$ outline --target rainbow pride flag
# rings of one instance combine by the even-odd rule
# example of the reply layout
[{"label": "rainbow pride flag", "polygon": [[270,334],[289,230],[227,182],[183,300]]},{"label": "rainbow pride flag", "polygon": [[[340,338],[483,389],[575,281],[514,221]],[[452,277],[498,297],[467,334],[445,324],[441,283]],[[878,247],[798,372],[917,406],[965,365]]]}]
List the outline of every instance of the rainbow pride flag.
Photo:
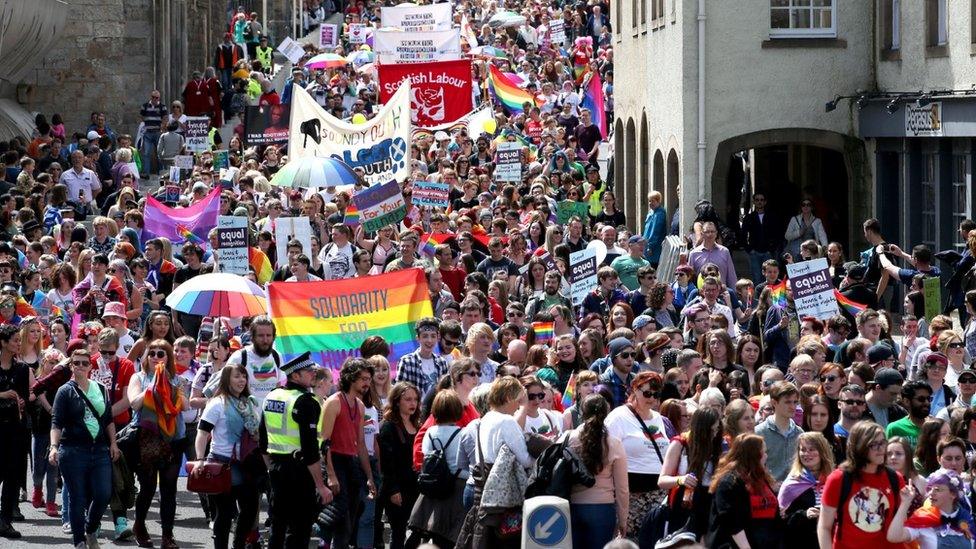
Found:
[{"label": "rainbow pride flag", "polygon": [[773,304],[782,307],[787,307],[786,284],[786,279],[785,279],[774,285],[768,286],[770,290]]},{"label": "rainbow pride flag", "polygon": [[432,258],[435,254],[435,247],[441,243],[436,239],[434,234],[430,234],[420,250],[425,255]]},{"label": "rainbow pride flag", "polygon": [[568,408],[575,403],[576,393],[577,376],[574,372],[571,377],[562,396],[562,403],[564,408]]},{"label": "rainbow pride flag", "polygon": [[416,350],[418,346],[414,330],[417,320],[433,315],[425,273],[420,269],[408,269],[374,276],[316,282],[271,283],[268,289],[270,313],[277,329],[276,348],[288,359],[308,350],[317,363],[337,370],[347,357],[359,356],[359,346],[368,336],[381,336],[391,347],[391,375],[395,375],[395,366],[401,357]]},{"label": "rainbow pride flag", "polygon": [[533,105],[537,104],[535,97],[530,93],[520,88],[495,66],[490,64],[490,73],[486,82],[489,91],[496,100],[504,105],[511,112],[520,114],[523,110],[523,104],[527,102]]},{"label": "rainbow pride flag", "polygon": [[858,303],[848,298],[835,289],[834,291],[834,295],[839,305],[840,305],[851,315],[855,317],[868,308],[865,304]]},{"label": "rainbow pride flag", "polygon": [[346,208],[344,218],[344,224],[349,226],[353,228],[357,227],[361,224],[361,220],[359,211],[354,202],[350,201]]},{"label": "rainbow pride flag", "polygon": [[259,249],[255,247],[249,247],[249,265],[254,269],[258,283],[263,285],[270,281],[274,273],[273,268],[267,255]]},{"label": "rainbow pride flag", "polygon": [[607,134],[607,129],[606,114],[602,84],[598,73],[592,72],[590,77],[583,89],[583,95],[580,103],[580,107],[588,108],[592,115],[593,123],[600,129],[601,137],[606,140]]},{"label": "rainbow pride flag", "polygon": [[535,344],[548,344],[553,339],[554,329],[554,322],[533,322],[532,327],[535,334]]},{"label": "rainbow pride flag", "polygon": [[177,224],[177,231],[184,239],[186,243],[193,243],[202,246],[206,243],[204,240],[190,230],[187,226],[182,224]]}]

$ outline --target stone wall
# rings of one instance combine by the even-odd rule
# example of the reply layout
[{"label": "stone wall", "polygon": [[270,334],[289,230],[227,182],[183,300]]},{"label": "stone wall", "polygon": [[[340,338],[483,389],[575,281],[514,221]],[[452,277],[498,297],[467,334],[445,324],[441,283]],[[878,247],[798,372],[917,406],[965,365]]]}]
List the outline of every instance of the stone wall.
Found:
[{"label": "stone wall", "polygon": [[41,61],[24,76],[23,83],[30,85],[25,108],[49,114],[61,112],[68,132],[84,131],[92,111],[105,111],[109,123],[116,131],[134,134],[140,121],[138,110],[153,88],[161,89],[165,102],[176,99],[190,72],[203,68],[212,62],[212,52],[226,28],[226,0],[67,0],[67,21],[61,36],[55,40]]}]

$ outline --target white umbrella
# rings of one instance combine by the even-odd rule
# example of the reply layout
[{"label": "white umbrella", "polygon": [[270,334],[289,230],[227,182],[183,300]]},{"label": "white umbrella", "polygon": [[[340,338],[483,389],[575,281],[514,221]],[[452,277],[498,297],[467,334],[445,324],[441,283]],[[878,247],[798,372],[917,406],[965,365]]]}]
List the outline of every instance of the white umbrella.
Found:
[{"label": "white umbrella", "polygon": [[500,11],[491,17],[488,22],[488,25],[493,28],[497,28],[518,27],[526,22],[526,18],[523,16],[511,11]]}]

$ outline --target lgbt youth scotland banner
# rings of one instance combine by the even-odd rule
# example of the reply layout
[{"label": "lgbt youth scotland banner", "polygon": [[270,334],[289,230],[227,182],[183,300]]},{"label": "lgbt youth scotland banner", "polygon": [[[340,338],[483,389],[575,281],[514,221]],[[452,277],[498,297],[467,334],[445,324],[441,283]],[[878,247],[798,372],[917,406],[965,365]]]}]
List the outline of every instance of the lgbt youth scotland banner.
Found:
[{"label": "lgbt youth scotland banner", "polygon": [[390,346],[391,376],[395,376],[397,361],[403,356],[416,350],[415,325],[418,319],[433,315],[424,270],[414,268],[379,275],[330,281],[310,282],[271,283],[268,290],[270,311],[276,328],[276,348],[287,358],[309,351],[317,363],[338,370],[346,358],[359,355],[359,347],[367,337],[375,335],[382,336]]},{"label": "lgbt youth scotland banner", "polygon": [[144,236],[144,241],[153,237],[167,237],[175,246],[190,242],[196,243],[204,249],[209,249],[208,232],[216,226],[219,213],[221,186],[216,186],[208,196],[186,208],[170,208],[151,196],[147,197],[144,213],[145,224],[144,229],[153,236]]}]

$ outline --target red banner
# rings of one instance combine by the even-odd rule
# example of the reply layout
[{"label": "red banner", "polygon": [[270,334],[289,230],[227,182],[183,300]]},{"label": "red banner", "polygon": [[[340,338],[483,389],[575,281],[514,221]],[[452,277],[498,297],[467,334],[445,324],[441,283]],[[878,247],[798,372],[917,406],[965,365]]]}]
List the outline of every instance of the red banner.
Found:
[{"label": "red banner", "polygon": [[462,60],[405,64],[385,64],[379,65],[378,73],[380,85],[379,101],[385,104],[397,90],[404,78],[409,78],[411,83],[411,101],[412,123],[424,127],[434,126],[454,121],[469,113],[472,109],[471,59]]}]

